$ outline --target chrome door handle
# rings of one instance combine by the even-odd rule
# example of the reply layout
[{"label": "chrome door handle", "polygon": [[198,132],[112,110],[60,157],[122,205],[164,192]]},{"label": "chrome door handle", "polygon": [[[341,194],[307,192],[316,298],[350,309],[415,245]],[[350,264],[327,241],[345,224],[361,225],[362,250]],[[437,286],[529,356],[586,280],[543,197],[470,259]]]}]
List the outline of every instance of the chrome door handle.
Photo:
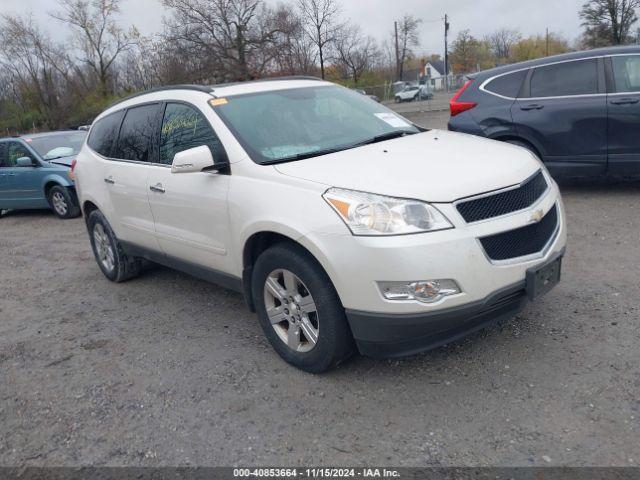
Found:
[{"label": "chrome door handle", "polygon": [[155,184],[157,185],[153,185],[149,187],[151,191],[159,193],[165,193],[165,189],[164,189],[162,184],[160,183]]},{"label": "chrome door handle", "polygon": [[104,178],[104,182],[108,184],[115,184],[114,178],[110,176],[106,178]]}]

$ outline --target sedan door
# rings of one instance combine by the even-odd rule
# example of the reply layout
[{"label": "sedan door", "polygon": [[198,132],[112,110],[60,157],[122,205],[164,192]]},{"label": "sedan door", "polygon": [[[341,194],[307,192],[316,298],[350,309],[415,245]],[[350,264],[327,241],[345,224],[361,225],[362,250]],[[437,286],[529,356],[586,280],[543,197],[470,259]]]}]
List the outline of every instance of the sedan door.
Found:
[{"label": "sedan door", "polygon": [[623,176],[635,176],[640,175],[640,54],[634,55],[617,55],[607,59],[607,67],[609,84],[608,105],[608,154],[609,174]]},{"label": "sedan door", "polygon": [[564,62],[533,68],[525,81],[524,94],[512,105],[512,116],[519,135],[538,147],[543,160],[553,174],[566,175],[596,175],[605,173],[607,158],[607,139],[606,135],[607,113],[604,76],[602,62],[598,59],[584,59]]},{"label": "sedan door", "polygon": [[228,253],[229,245],[229,222],[227,204],[230,175],[209,172],[172,173],[170,168],[175,153],[203,145],[208,146],[215,160],[226,155],[220,142],[205,116],[194,106],[183,103],[167,103],[163,117],[160,139],[159,162],[165,166],[153,168],[148,179],[149,199],[155,222],[156,235],[163,252],[170,258],[220,271],[231,271],[231,257]]}]

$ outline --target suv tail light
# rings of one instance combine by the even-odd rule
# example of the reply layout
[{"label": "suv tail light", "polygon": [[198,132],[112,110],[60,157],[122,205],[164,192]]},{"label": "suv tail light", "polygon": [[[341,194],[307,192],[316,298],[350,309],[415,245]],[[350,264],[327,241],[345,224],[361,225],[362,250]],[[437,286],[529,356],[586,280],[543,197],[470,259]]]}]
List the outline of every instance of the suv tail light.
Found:
[{"label": "suv tail light", "polygon": [[459,98],[466,89],[472,84],[473,80],[470,79],[466,81],[462,88],[451,98],[450,103],[450,111],[452,117],[457,115],[463,112],[471,109],[478,105],[476,102],[464,102],[458,101]]},{"label": "suv tail light", "polygon": [[74,158],[72,161],[71,165],[70,170],[68,173],[68,177],[72,180],[75,180],[75,176],[74,172],[77,162],[77,158]]}]

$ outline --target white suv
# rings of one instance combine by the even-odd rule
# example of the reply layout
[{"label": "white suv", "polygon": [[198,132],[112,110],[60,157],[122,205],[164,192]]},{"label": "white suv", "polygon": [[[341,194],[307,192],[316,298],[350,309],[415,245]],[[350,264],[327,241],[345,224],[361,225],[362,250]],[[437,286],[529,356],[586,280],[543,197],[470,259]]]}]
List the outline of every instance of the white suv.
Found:
[{"label": "white suv", "polygon": [[521,309],[528,300],[544,293],[557,283],[566,239],[565,215],[557,186],[536,156],[519,147],[467,135],[423,129],[356,92],[317,79],[293,78],[206,87],[188,86],[167,87],[131,97],[107,109],[94,123],[74,168],[80,200],[98,266],[110,281],[120,282],[138,275],[143,259],[173,267],[242,292],[275,350],[288,362],[313,373],[339,364],[357,350],[366,356],[389,357],[417,353],[452,340]]}]

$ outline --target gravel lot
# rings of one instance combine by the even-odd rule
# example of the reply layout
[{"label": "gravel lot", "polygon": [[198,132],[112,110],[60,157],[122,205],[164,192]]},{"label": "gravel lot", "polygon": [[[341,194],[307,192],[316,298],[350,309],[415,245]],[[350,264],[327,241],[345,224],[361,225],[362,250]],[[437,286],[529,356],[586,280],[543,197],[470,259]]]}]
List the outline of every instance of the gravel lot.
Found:
[{"label": "gravel lot", "polygon": [[[0,465],[212,465],[385,464],[397,466],[440,465],[638,465],[640,461],[640,313],[638,183],[576,184],[563,186],[570,230],[562,282],[554,291],[511,320],[436,351],[399,361],[377,361],[359,357],[323,376],[308,375],[284,364],[266,343],[255,316],[247,310],[240,295],[159,266],[127,284],[108,283],[94,262],[82,220],[60,221],[47,212],[13,212],[0,220]],[[444,125],[446,113],[415,113],[406,115],[427,126]]]}]

